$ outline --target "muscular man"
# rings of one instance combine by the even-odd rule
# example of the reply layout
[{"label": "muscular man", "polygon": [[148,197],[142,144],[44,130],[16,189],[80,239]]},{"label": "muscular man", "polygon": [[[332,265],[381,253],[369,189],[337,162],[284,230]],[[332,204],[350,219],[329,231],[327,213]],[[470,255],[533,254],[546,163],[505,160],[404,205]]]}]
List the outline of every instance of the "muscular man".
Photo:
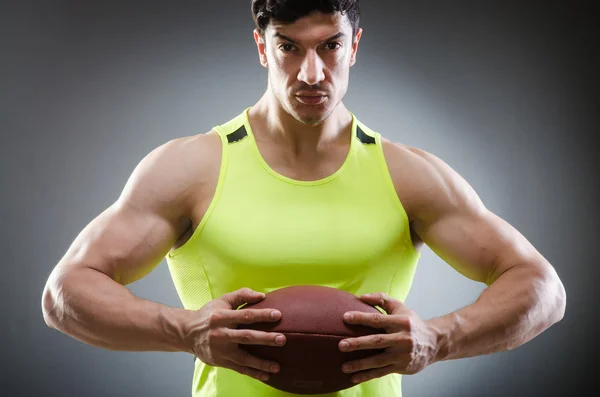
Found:
[{"label": "muscular man", "polygon": [[[236,330],[238,323],[278,320],[282,313],[254,309],[247,318],[237,308],[245,302],[258,302],[268,291],[295,284],[325,285],[349,291],[388,312],[377,317],[356,313],[345,321],[386,328],[386,337],[348,339],[340,342],[340,350],[385,348],[385,353],[339,368],[354,374],[355,387],[339,392],[339,396],[400,396],[401,374],[413,374],[438,361],[494,353],[518,347],[562,319],[565,309],[565,290],[551,264],[512,226],[487,209],[466,181],[438,157],[416,148],[389,141],[362,123],[342,102],[348,86],[350,67],[355,63],[360,37],[358,1],[253,0],[252,7],[259,60],[268,72],[268,88],[257,103],[205,134],[172,140],[151,152],[137,165],[118,200],[84,228],[50,275],[42,299],[44,316],[48,325],[85,343],[112,350],[189,352],[195,356],[193,396],[283,396],[280,392],[258,381],[279,370],[277,363],[267,362],[241,351],[239,343],[280,346],[286,342],[282,335]],[[488,285],[476,302],[443,317],[426,320],[404,305],[423,244],[468,278]],[[173,308],[136,297],[124,286],[149,274],[165,256],[184,309]]]}]

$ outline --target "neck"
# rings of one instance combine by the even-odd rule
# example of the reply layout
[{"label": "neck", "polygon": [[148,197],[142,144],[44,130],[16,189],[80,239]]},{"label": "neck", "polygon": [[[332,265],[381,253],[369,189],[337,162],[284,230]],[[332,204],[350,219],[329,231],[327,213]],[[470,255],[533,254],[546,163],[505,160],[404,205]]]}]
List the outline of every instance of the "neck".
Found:
[{"label": "neck", "polygon": [[250,109],[249,116],[257,128],[252,128],[258,140],[266,140],[284,146],[290,151],[298,154],[314,152],[329,145],[347,142],[351,127],[352,117],[341,101],[335,108],[323,121],[313,124],[306,124],[298,120],[284,109],[269,89],[258,102]]}]

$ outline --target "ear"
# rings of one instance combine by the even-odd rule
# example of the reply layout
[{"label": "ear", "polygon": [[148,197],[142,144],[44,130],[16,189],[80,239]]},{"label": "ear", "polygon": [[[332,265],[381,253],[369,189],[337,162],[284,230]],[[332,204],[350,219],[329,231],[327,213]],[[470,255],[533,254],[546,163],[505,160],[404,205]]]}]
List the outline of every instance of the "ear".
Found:
[{"label": "ear", "polygon": [[362,36],[362,29],[358,27],[354,41],[352,46],[352,50],[350,62],[350,67],[352,67],[356,62],[356,58],[358,47],[359,42]]},{"label": "ear", "polygon": [[254,29],[254,38],[256,43],[259,56],[259,60],[262,66],[268,69],[268,65],[266,51],[266,47],[265,40],[261,35],[257,29]]}]

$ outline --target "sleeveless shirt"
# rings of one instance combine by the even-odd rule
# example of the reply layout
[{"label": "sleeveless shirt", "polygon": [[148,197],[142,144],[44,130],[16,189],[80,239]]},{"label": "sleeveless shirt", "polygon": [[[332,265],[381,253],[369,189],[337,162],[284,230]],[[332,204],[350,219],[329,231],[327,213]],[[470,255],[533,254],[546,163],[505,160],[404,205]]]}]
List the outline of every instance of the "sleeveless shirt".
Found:
[{"label": "sleeveless shirt", "polygon": [[[249,122],[247,108],[235,118],[214,128],[221,138],[222,157],[215,194],[202,220],[187,242],[167,254],[166,262],[184,309],[197,310],[211,300],[244,287],[265,293],[291,285],[321,285],[344,290],[357,295],[381,291],[404,302],[408,294],[420,255],[412,243],[408,217],[397,195],[383,154],[381,136],[359,121],[352,112],[351,141],[346,159],[336,172],[320,180],[302,181],[291,179],[273,170],[262,157]],[[297,395],[280,391],[257,380],[225,368],[208,366],[195,357],[192,390],[192,397],[280,397]],[[401,396],[401,374],[390,374],[336,393],[317,395],[324,397],[356,397]]]}]

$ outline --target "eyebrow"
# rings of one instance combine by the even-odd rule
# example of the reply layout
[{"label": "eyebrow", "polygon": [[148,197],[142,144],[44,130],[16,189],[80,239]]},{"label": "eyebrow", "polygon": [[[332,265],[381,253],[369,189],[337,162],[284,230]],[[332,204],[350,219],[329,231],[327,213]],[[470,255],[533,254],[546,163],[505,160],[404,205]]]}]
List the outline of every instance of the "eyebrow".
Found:
[{"label": "eyebrow", "polygon": [[[290,42],[294,44],[298,44],[294,40],[278,32],[277,31],[274,35],[275,38],[279,38]],[[342,32],[340,32],[322,41],[323,42],[328,42],[346,36],[346,34]]]}]

